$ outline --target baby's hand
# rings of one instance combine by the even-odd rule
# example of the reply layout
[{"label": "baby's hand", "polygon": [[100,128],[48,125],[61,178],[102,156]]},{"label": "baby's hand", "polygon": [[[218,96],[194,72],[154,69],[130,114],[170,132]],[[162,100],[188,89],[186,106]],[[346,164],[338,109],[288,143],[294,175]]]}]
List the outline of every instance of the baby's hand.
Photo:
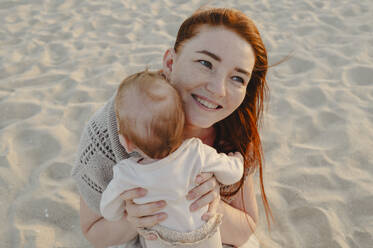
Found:
[{"label": "baby's hand", "polygon": [[235,157],[239,158],[242,162],[244,160],[242,154],[239,152],[234,152],[236,153],[231,152],[227,154],[229,155],[227,156]]}]

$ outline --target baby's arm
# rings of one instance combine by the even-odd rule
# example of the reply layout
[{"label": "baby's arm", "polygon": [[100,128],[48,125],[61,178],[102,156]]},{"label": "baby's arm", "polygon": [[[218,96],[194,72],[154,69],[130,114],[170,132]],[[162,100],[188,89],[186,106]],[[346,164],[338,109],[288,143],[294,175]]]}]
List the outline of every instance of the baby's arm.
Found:
[{"label": "baby's arm", "polygon": [[223,153],[219,153],[213,148],[207,145],[203,145],[201,148],[201,156],[203,165],[202,170],[204,172],[213,172],[217,180],[221,183],[227,185],[233,184],[237,182],[242,178],[243,172],[243,156],[239,152],[231,153],[227,155]]},{"label": "baby's arm", "polygon": [[102,216],[106,219],[110,221],[118,221],[123,217],[125,208],[123,198],[122,200],[120,196],[125,190],[129,189],[129,186],[124,184],[125,180],[120,179],[118,168],[115,166],[113,169],[113,178],[110,182],[105,190],[102,194],[100,205],[100,211]]}]

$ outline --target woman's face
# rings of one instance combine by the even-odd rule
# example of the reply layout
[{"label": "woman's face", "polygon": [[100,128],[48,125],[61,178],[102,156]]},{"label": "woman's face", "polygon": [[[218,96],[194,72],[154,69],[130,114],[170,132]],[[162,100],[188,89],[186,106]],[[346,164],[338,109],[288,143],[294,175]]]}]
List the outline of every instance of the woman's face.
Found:
[{"label": "woman's face", "polygon": [[176,55],[173,49],[167,50],[164,57],[164,72],[168,77],[179,92],[183,100],[186,116],[187,124],[201,128],[207,128],[230,115],[242,102],[245,96],[247,85],[250,79],[255,61],[254,53],[250,44],[235,33],[223,27],[212,27],[205,25],[200,28],[198,34],[194,37],[184,42]]}]

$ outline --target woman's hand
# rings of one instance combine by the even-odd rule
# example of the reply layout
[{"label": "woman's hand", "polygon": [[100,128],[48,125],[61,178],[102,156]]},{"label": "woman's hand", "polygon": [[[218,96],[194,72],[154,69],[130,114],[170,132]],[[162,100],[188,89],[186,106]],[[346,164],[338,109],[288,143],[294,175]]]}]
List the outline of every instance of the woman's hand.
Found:
[{"label": "woman's hand", "polygon": [[[163,212],[157,213],[161,210],[166,206],[166,202],[164,201],[151,202],[143,204],[138,204],[134,203],[133,199],[140,198],[146,195],[147,190],[142,188],[135,188],[122,192],[121,197],[125,202],[125,215],[127,219],[134,227],[138,228],[151,227],[166,219],[167,218],[167,214]],[[158,238],[154,235],[148,235],[145,239],[154,240]]]},{"label": "woman's hand", "polygon": [[207,205],[209,205],[208,211],[201,218],[206,221],[210,218],[215,214],[219,204],[220,200],[220,189],[219,185],[217,181],[213,175],[213,173],[200,173],[196,179],[197,186],[188,192],[187,199],[190,200],[197,199],[191,204],[190,209],[191,211],[195,211]]}]

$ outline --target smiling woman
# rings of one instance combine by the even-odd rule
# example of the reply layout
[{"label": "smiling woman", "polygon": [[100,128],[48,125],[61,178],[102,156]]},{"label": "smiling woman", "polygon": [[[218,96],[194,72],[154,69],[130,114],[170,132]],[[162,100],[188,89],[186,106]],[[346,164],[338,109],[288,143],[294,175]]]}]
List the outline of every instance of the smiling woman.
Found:
[{"label": "smiling woman", "polygon": [[[182,59],[184,49],[192,48],[189,52],[193,53],[193,43],[196,52],[204,51],[205,57],[201,58],[194,58],[194,60],[203,64],[206,68],[205,77],[200,80],[210,83],[205,83],[206,92],[215,92],[216,96],[223,95],[225,99],[229,99],[229,90],[231,90],[231,98],[238,98],[238,101],[232,100],[232,102],[239,103],[233,112],[213,125],[214,131],[208,132],[209,128],[202,129],[206,134],[200,134],[201,130],[190,125],[190,133],[206,138],[205,142],[209,143],[208,137],[214,137],[216,143],[217,139],[223,146],[214,146],[220,151],[227,152],[231,150],[237,150],[245,155],[245,167],[252,172],[255,168],[259,168],[260,188],[269,226],[269,216],[272,216],[264,189],[262,170],[262,151],[261,142],[258,130],[263,110],[263,104],[268,92],[266,77],[268,68],[267,53],[258,30],[253,21],[241,12],[233,9],[211,9],[198,11],[193,15],[184,21],[179,30],[174,47],[171,52],[166,51],[165,58],[171,53],[171,60],[164,59],[164,69],[167,74],[173,60],[183,60],[188,70],[187,61]],[[255,200],[248,196],[243,196],[244,189],[248,187],[248,181],[243,177],[240,183],[230,187],[223,187],[220,192],[222,196],[229,197],[241,192],[240,208],[249,212],[251,217],[256,219],[257,209]],[[234,79],[242,83],[240,88],[229,87],[227,78]],[[192,72],[184,73],[184,78],[188,78],[193,81],[198,69]],[[187,121],[190,116],[187,107],[196,105],[185,105]],[[186,91],[191,90],[190,83],[181,94],[187,95]],[[178,78],[170,80],[175,83],[177,88]],[[198,99],[198,94],[191,93],[192,97]],[[205,119],[197,114],[196,118]],[[194,61],[192,56],[189,62]],[[204,68],[199,68],[202,73]],[[239,72],[238,77],[234,74]],[[189,97],[184,95],[183,99]],[[218,134],[216,138],[213,133]],[[189,55],[185,53],[185,58]],[[245,199],[252,202],[246,202]],[[195,42],[198,38],[199,42]]]},{"label": "smiling woman", "polygon": [[170,80],[178,90],[181,95],[185,108],[187,123],[187,128],[198,127],[207,128],[211,128],[213,124],[225,118],[233,112],[242,102],[245,96],[247,85],[250,79],[249,75],[253,68],[255,61],[254,53],[251,45],[235,33],[224,27],[211,27],[206,25],[200,27],[197,35],[183,44],[178,53],[171,49],[166,52],[165,57],[166,68],[163,72],[167,75],[170,74]]},{"label": "smiling woman", "polygon": [[[227,245],[240,246],[249,240],[256,227],[258,212],[253,181],[254,170],[259,169],[261,191],[267,217],[270,211],[264,189],[262,174],[262,151],[258,128],[263,108],[263,103],[267,90],[266,80],[267,64],[267,54],[259,33],[253,22],[241,12],[233,9],[209,9],[198,11],[184,21],[179,30],[174,47],[167,50],[164,55],[162,73],[177,90],[182,99],[185,115],[184,138],[198,138],[221,153],[240,152],[244,158],[244,174],[239,183],[220,187],[212,173],[200,173],[196,179],[197,186],[190,190],[187,199],[193,200],[190,209],[194,211],[209,205],[208,212],[201,217],[206,221],[217,212],[224,215],[220,228],[222,243]],[[73,171],[81,196],[81,222],[83,233],[92,244],[98,247],[118,245],[122,247],[144,247],[144,238],[138,235],[137,228],[145,228],[154,226],[167,218],[165,212],[160,212],[166,205],[165,201],[150,202],[143,204],[135,204],[133,200],[144,196],[149,189],[137,188],[125,191],[121,195],[126,207],[126,213],[120,221],[112,222],[103,219],[98,209],[102,192],[112,178],[112,168],[118,162],[130,156],[119,142],[112,97],[105,106],[94,115],[87,125],[81,139],[78,162]],[[146,240],[156,238],[151,236],[145,236]]]}]

